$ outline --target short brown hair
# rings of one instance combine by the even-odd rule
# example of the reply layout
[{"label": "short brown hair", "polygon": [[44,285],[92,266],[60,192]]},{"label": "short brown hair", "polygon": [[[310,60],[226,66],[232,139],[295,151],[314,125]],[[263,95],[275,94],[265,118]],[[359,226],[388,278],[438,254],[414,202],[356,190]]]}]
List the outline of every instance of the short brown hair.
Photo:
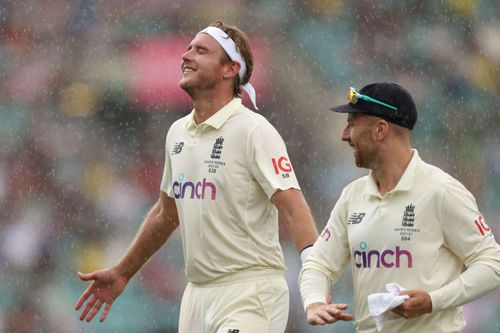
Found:
[{"label": "short brown hair", "polygon": [[[210,25],[218,28],[222,30],[235,42],[237,49],[240,53],[244,60],[246,65],[246,72],[241,80],[238,74],[234,82],[233,93],[234,96],[240,96],[241,92],[240,85],[243,85],[249,82],[253,69],[253,55],[250,46],[248,38],[241,30],[234,26],[226,25],[222,21],[217,21]],[[230,58],[227,56],[228,60]]]}]

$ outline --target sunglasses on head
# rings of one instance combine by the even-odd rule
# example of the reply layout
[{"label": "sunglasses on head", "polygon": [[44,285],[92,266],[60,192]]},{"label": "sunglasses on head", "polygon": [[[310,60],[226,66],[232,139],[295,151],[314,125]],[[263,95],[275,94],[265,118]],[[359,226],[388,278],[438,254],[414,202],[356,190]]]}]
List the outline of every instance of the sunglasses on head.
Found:
[{"label": "sunglasses on head", "polygon": [[362,94],[352,87],[350,87],[348,98],[349,105],[350,104],[355,104],[357,103],[359,99],[384,106],[394,110],[398,110],[397,108],[393,106],[373,98]]}]

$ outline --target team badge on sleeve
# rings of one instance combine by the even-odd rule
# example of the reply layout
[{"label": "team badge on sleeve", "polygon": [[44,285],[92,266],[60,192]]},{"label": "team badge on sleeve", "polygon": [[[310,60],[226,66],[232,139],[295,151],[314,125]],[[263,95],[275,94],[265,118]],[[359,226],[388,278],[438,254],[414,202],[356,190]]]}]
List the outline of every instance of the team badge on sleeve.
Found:
[{"label": "team badge on sleeve", "polygon": [[284,156],[282,156],[278,158],[272,158],[272,162],[275,174],[277,175],[281,174],[283,178],[287,178],[289,177],[289,173],[293,172],[293,170],[291,164],[288,159]]},{"label": "team badge on sleeve", "polygon": [[474,222],[476,226],[481,234],[483,236],[491,230],[491,229],[484,221],[484,219],[482,215],[480,215]]}]

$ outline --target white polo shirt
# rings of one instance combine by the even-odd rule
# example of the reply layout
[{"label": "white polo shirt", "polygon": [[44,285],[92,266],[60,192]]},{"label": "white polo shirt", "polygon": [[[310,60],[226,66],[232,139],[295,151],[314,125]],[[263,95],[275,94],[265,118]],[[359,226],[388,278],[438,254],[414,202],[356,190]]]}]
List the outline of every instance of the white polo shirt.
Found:
[{"label": "white polo shirt", "polygon": [[[344,267],[350,262],[352,270],[355,300],[354,315],[357,332],[377,332],[375,321],[370,317],[367,305],[368,294],[386,292],[385,284],[395,282],[407,289],[422,289],[430,292],[434,312],[408,320],[390,312],[383,332],[457,332],[465,326],[461,305],[500,285],[500,249],[478,209],[472,194],[459,182],[438,168],[423,162],[414,149],[413,157],[398,184],[393,190],[381,197],[372,173],[353,182],[345,188],[334,208],[327,224],[314,246],[313,251],[303,266],[300,277],[300,285],[304,306],[317,302],[325,302],[326,292],[339,277]],[[469,269],[458,279],[464,264]],[[334,297],[334,303],[343,301]]]},{"label": "white polo shirt", "polygon": [[274,127],[262,116],[244,107],[239,98],[235,98],[203,123],[196,125],[194,121],[194,111],[171,126],[166,139],[166,159],[161,189],[176,201],[180,222],[187,279],[194,283],[205,283],[241,272],[273,270],[281,272],[285,270],[283,255],[279,242],[277,209],[269,200],[277,190],[300,189],[289,159],[284,142]]}]

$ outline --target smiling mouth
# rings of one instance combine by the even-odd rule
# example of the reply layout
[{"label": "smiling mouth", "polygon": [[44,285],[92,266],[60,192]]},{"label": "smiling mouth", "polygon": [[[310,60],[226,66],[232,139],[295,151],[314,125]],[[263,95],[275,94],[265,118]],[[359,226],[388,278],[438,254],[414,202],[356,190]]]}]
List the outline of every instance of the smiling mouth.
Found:
[{"label": "smiling mouth", "polygon": [[185,65],[183,66],[182,67],[182,73],[187,73],[196,71],[197,70],[192,67]]}]

